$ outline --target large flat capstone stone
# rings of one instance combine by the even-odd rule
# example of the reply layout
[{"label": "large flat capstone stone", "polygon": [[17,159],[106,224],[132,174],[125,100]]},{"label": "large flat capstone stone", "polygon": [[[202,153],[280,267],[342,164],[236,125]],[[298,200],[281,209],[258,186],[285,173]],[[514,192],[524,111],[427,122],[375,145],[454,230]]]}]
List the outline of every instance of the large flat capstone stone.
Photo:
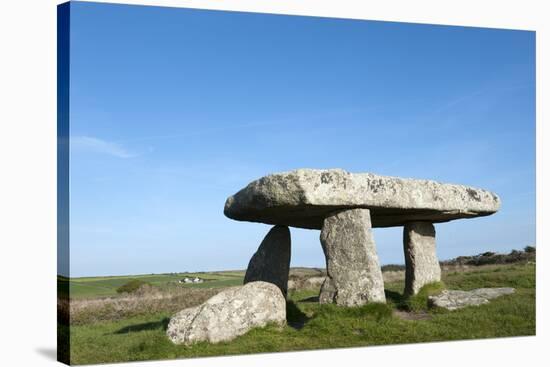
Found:
[{"label": "large flat capstone stone", "polygon": [[300,169],[292,171],[268,175],[252,182],[234,195],[228,198],[225,204],[224,214],[231,219],[272,224],[277,224],[310,229],[321,229],[325,218],[332,213],[346,209],[361,208],[370,209],[372,227],[383,227],[400,226],[412,221],[444,222],[457,219],[490,215],[499,210],[500,200],[496,194],[485,190],[456,184],[446,184],[428,180],[382,176],[370,173],[352,173],[339,169],[320,170],[310,169]]}]

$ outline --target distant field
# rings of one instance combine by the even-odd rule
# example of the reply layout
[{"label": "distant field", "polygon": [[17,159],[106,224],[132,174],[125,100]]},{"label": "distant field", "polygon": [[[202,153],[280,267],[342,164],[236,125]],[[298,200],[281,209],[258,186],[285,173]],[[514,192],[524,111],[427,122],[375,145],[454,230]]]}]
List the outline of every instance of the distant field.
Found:
[{"label": "distant field", "polygon": [[[155,274],[126,275],[122,276],[107,276],[70,278],[69,283],[70,297],[75,299],[84,298],[92,298],[113,296],[117,295],[116,289],[133,279],[138,279],[160,288],[170,287],[176,285],[180,287],[199,288],[217,288],[233,286],[242,284],[245,274],[245,270],[230,270],[226,271],[205,272],[185,273]],[[319,276],[323,271],[318,269],[304,268],[291,268],[291,275],[306,276]],[[207,280],[203,283],[191,284],[179,284],[176,282],[186,277],[197,277]],[[66,281],[65,278],[59,281]]]},{"label": "distant field", "polygon": [[[181,287],[200,288],[215,288],[232,286],[242,284],[244,276],[244,271],[223,271],[208,273],[204,272],[196,273],[160,274],[121,276],[89,277],[71,278],[69,282],[70,298],[93,298],[117,295],[116,289],[133,279],[139,279],[161,288],[176,284]],[[185,277],[197,277],[207,280],[203,283],[193,284],[177,284],[178,281]]]},{"label": "distant field", "polygon": [[[403,281],[388,282],[385,286],[388,305],[374,304],[356,308],[343,308],[332,305],[319,305],[316,299],[319,289],[293,291],[289,293],[291,301],[287,313],[288,325],[282,329],[270,327],[256,329],[230,342],[215,344],[201,343],[191,346],[180,346],[172,344],[165,335],[165,329],[170,316],[177,310],[184,308],[184,303],[198,304],[217,290],[173,288],[181,295],[171,301],[150,299],[151,304],[143,305],[148,299],[116,297],[111,302],[124,302],[123,314],[113,309],[118,303],[110,303],[101,309],[102,314],[98,319],[84,312],[71,327],[71,362],[77,364],[100,363],[253,353],[407,343],[528,335],[535,335],[536,328],[535,299],[535,263],[484,266],[466,271],[445,271],[442,279],[449,289],[461,289],[466,290],[482,287],[516,287],[516,294],[504,296],[480,307],[470,307],[453,312],[428,309],[425,300],[417,301],[413,310],[402,297]],[[115,287],[129,278],[76,279],[75,284],[80,287],[81,297],[86,293],[81,286],[90,284],[97,288],[93,293],[90,289],[86,294],[114,292]],[[215,280],[198,285],[190,285],[185,287],[223,286],[223,284],[242,284],[242,272],[209,273]],[[163,285],[179,278],[183,275],[176,275],[141,277],[156,284]],[[80,298],[81,307],[93,306],[93,299]],[[320,271],[312,270],[312,274]],[[203,277],[207,274],[197,274]]]}]

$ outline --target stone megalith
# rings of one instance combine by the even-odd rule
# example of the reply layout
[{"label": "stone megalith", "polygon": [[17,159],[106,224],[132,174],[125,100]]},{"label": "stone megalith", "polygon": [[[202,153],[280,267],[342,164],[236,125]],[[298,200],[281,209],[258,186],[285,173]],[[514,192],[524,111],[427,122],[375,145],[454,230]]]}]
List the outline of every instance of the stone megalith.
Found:
[{"label": "stone megalith", "polygon": [[377,175],[370,173],[352,173],[339,169],[318,170],[310,169],[299,169],[292,171],[268,175],[252,182],[226,200],[224,214],[231,219],[311,229],[321,229],[325,218],[332,213],[346,209],[362,208],[369,209],[373,228],[382,227],[402,226],[411,221],[423,221],[438,223],[465,218],[471,218],[490,215],[499,210],[500,200],[496,194],[482,189],[462,185],[442,183],[430,180],[414,179]]},{"label": "stone megalith", "polygon": [[[271,174],[253,181],[226,200],[223,213],[230,219],[310,229],[322,229],[321,239],[328,267],[333,269],[323,286],[320,301],[352,305],[368,302],[356,300],[366,296],[369,302],[373,300],[384,301],[382,278],[377,276],[378,261],[370,228],[401,226],[411,227],[415,223],[425,223],[433,228],[433,223],[441,223],[459,219],[489,216],[500,209],[500,199],[496,194],[483,189],[456,184],[442,183],[431,180],[404,178],[365,173],[351,173],[341,169],[298,169],[291,171]],[[405,240],[406,257],[410,263],[408,279],[409,293],[415,293],[422,283],[438,280],[435,252],[435,238],[430,242],[413,232],[404,234],[412,239]],[[346,264],[339,262],[341,258],[347,259],[351,254],[358,263],[362,261],[370,266],[359,269],[353,261]],[[353,210],[365,210],[355,218],[346,218],[344,213],[360,213]],[[368,225],[362,226],[358,224],[363,217],[368,217]],[[416,241],[429,242],[427,247],[416,245]],[[346,286],[345,279],[353,279],[356,283]],[[338,228],[338,237],[332,233],[331,227]],[[361,257],[361,243],[369,243],[364,248]],[[345,292],[359,291],[354,296]],[[362,271],[369,275],[364,277],[359,275]],[[346,226],[354,230],[343,230]]]},{"label": "stone megalith", "polygon": [[231,340],[246,333],[252,328],[265,326],[270,323],[281,325],[286,324],[286,303],[285,299],[277,287],[271,283],[261,282],[252,282],[243,286],[230,288],[217,294],[199,306],[188,308],[176,313],[170,320],[166,332],[172,343],[189,345],[202,341],[213,343]]},{"label": "stone megalith", "polygon": [[335,213],[327,217],[324,221],[320,238],[323,250],[326,258],[327,276],[321,288],[319,299],[320,303],[333,303],[344,306],[358,306],[373,302],[385,302],[384,285],[371,227],[370,213],[368,209],[351,209]]},{"label": "stone megalith", "polygon": [[290,264],[291,242],[290,232],[287,226],[277,225],[272,228],[264,238],[255,254],[251,257],[244,279],[244,284],[256,281],[262,281],[271,283],[280,288],[286,298]]},{"label": "stone megalith", "polygon": [[436,253],[435,230],[433,223],[419,221],[406,223],[404,227],[403,237],[405,260],[406,269],[405,274],[405,288],[404,292],[406,296],[417,294],[421,287],[429,283],[441,281],[441,271],[438,259]]}]

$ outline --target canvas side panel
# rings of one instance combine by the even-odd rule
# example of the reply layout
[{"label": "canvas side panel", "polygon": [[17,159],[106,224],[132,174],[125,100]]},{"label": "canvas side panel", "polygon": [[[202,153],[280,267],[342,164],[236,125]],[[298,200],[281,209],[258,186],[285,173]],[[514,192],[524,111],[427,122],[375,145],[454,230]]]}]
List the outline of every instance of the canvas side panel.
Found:
[{"label": "canvas side panel", "polygon": [[70,146],[69,139],[70,53],[70,3],[65,3],[57,6],[57,311],[57,360],[63,363],[70,364],[70,335],[69,292],[70,266],[69,229],[69,152]]}]

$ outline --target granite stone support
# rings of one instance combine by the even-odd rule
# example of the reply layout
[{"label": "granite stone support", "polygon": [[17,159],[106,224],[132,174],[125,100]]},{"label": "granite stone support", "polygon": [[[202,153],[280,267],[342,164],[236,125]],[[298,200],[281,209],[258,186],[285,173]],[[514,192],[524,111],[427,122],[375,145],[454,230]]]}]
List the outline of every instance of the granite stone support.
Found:
[{"label": "granite stone support", "polygon": [[320,237],[323,250],[326,258],[327,276],[321,288],[319,299],[320,303],[333,303],[344,306],[358,306],[373,302],[385,303],[384,284],[372,232],[370,213],[369,209],[350,209],[334,213],[325,218]]},{"label": "granite stone support", "polygon": [[258,249],[249,262],[249,264],[244,279],[244,284],[256,281],[262,281],[274,284],[280,289],[286,298],[290,264],[291,248],[291,240],[289,228],[281,225],[276,225],[270,230],[261,243]]},{"label": "granite stone support", "polygon": [[416,295],[421,287],[429,283],[441,281],[441,271],[438,259],[436,253],[435,230],[433,223],[421,221],[415,222],[410,222],[405,224],[403,238],[406,270],[405,279],[405,288],[404,292],[406,296]]}]

